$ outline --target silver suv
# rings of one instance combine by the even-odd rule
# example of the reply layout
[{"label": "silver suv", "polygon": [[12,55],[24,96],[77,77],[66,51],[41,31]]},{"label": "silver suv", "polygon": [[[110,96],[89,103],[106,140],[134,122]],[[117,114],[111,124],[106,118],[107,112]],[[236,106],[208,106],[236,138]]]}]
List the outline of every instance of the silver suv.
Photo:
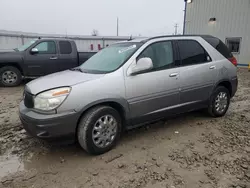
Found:
[{"label": "silver suv", "polygon": [[80,66],[76,68],[42,77],[27,84],[24,93],[24,99],[20,105],[20,118],[24,127],[31,135],[48,140],[58,138],[78,140],[83,149],[92,154],[101,154],[111,149],[118,141],[122,130],[131,128],[169,116],[199,109],[207,108],[209,113],[214,117],[221,117],[227,112],[230,101],[237,89],[237,61],[219,39],[211,36],[163,36],[151,38],[137,39],[114,44],[102,50]]}]

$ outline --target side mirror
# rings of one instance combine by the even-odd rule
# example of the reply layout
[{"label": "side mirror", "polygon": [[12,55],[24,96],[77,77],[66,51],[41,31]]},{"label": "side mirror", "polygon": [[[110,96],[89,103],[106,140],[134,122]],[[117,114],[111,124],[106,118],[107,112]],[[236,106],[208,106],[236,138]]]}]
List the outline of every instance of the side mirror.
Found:
[{"label": "side mirror", "polygon": [[31,54],[37,54],[39,52],[37,48],[32,48],[31,50]]},{"label": "side mirror", "polygon": [[151,58],[143,58],[139,59],[136,63],[135,66],[132,67],[130,71],[130,74],[133,75],[149,70],[151,70],[153,68],[153,64]]}]

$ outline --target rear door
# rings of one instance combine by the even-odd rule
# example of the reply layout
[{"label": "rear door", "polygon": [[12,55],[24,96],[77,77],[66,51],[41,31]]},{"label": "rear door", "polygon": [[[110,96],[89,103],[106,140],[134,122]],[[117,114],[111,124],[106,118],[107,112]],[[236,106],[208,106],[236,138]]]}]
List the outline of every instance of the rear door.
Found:
[{"label": "rear door", "polygon": [[[27,67],[28,75],[29,76],[40,76],[52,73],[57,71],[58,52],[56,46],[56,42],[52,40],[47,40],[45,41],[43,40],[31,47],[32,48],[26,51],[25,59],[25,63]],[[31,53],[31,49],[35,47],[38,51],[38,53],[34,54]]]},{"label": "rear door", "polygon": [[180,103],[184,106],[199,104],[205,101],[209,98],[211,90],[212,90],[216,80],[217,72],[215,61],[214,63],[211,58],[203,46],[196,40],[178,40],[179,55],[181,59],[180,74]]},{"label": "rear door", "polygon": [[58,71],[61,71],[69,69],[75,67],[77,67],[79,63],[78,62],[78,55],[76,49],[73,49],[73,47],[70,41],[65,41],[61,40],[63,41],[58,41],[59,51],[58,61],[57,68],[58,66]]}]

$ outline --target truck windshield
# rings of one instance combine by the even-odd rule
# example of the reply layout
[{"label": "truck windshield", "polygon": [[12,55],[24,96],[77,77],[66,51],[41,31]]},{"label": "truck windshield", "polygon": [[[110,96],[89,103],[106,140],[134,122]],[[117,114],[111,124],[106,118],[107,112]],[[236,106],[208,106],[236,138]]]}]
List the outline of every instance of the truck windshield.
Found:
[{"label": "truck windshield", "polygon": [[95,74],[99,74],[112,72],[114,71],[124,64],[135,52],[142,44],[142,43],[125,42],[125,43],[114,44],[108,47],[103,49],[99,52],[93,56],[81,65],[80,68],[83,72],[91,73]]},{"label": "truck windshield", "polygon": [[15,50],[20,51],[24,51],[28,48],[34,43],[37,41],[35,40],[31,40],[33,41],[30,41],[27,43],[20,47],[15,49]]}]

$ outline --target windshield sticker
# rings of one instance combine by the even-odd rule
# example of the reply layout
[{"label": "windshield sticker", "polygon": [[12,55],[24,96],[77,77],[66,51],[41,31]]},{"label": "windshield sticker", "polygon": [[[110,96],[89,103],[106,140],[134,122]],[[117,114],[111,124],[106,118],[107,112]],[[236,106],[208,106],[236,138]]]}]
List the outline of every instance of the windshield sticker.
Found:
[{"label": "windshield sticker", "polygon": [[136,48],[136,47],[135,43],[134,45],[128,47],[120,50],[117,52],[122,53],[123,53],[129,50]]}]

